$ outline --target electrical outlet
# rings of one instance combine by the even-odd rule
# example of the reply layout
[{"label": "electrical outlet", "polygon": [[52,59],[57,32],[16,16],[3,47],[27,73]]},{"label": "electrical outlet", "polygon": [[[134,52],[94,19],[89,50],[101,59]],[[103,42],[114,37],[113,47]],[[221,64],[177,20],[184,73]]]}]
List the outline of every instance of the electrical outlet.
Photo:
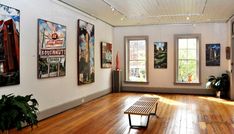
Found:
[{"label": "electrical outlet", "polygon": [[84,98],[82,98],[81,102],[84,103]]}]

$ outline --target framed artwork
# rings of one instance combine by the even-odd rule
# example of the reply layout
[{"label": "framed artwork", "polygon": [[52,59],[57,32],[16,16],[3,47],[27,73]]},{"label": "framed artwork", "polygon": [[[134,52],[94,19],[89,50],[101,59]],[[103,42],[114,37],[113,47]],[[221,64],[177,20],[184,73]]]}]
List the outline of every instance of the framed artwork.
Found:
[{"label": "framed artwork", "polygon": [[154,68],[167,68],[167,42],[154,42]]},{"label": "framed artwork", "polygon": [[225,49],[226,53],[226,59],[228,59],[229,61],[230,57],[230,47],[226,47],[226,51]]},{"label": "framed artwork", "polygon": [[44,78],[56,77],[65,76],[66,72],[66,27],[62,25],[56,23],[41,19],[38,19],[38,62],[37,60],[38,66],[37,73],[39,79]]},{"label": "framed artwork", "polygon": [[15,85],[20,83],[20,38],[20,11],[17,9],[4,5],[0,4],[0,86],[2,86]]},{"label": "framed artwork", "polygon": [[233,21],[231,26],[232,30],[232,36],[234,36],[234,21]]},{"label": "framed artwork", "polygon": [[95,38],[94,35],[94,25],[92,24],[79,19],[78,22],[78,57],[78,85],[93,83],[95,80],[95,68],[94,51]]},{"label": "framed artwork", "polygon": [[216,44],[206,44],[206,66],[220,66],[220,44],[218,43]]},{"label": "framed artwork", "polygon": [[112,66],[112,45],[111,43],[101,42],[101,68],[111,68]]}]

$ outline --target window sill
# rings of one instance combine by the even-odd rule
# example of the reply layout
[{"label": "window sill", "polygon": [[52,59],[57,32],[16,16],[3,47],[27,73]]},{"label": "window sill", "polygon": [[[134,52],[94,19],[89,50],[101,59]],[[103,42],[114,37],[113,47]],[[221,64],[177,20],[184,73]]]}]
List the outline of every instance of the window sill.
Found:
[{"label": "window sill", "polygon": [[148,84],[149,82],[148,81],[144,82],[132,81],[125,81],[123,82],[128,83],[141,84]]},{"label": "window sill", "polygon": [[174,82],[174,85],[185,85],[194,86],[198,86],[202,84],[200,82],[196,83],[186,82]]}]

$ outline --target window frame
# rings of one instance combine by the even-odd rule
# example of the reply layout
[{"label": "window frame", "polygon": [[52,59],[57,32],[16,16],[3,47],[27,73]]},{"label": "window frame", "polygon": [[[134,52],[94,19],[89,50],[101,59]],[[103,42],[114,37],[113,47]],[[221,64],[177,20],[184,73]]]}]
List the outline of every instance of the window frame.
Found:
[{"label": "window frame", "polygon": [[[149,48],[148,50],[148,36],[144,36],[145,35],[141,36],[124,36],[124,82],[127,83],[147,83],[149,82],[149,78],[148,80],[149,77],[148,74],[149,70],[148,57],[149,53],[148,52]],[[146,73],[146,81],[131,81],[127,79],[129,77],[128,74],[130,58],[129,53],[129,42],[133,40],[145,40],[146,42],[146,49],[145,53],[146,57],[145,56],[146,62],[146,67],[145,65]]]},{"label": "window frame", "polygon": [[[201,34],[175,34],[174,37],[175,48],[174,61],[175,61],[174,68],[174,84],[177,85],[201,85]],[[195,38],[197,39],[198,47],[198,56],[199,54],[198,59],[199,57],[198,65],[199,63],[198,68],[199,72],[198,73],[199,76],[198,77],[199,81],[195,83],[183,82],[181,82],[177,81],[178,69],[178,55],[179,57],[178,51],[179,47],[178,49],[178,43],[179,39],[185,39],[188,38]]]}]

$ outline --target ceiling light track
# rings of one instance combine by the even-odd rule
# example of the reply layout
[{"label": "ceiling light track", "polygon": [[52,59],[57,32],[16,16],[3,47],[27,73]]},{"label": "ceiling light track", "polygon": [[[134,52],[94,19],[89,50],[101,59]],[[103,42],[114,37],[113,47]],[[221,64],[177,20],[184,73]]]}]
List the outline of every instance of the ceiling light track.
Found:
[{"label": "ceiling light track", "polygon": [[202,14],[204,14],[207,4],[207,1],[209,0],[205,0],[205,4],[202,11]]},{"label": "ceiling light track", "polygon": [[117,9],[106,0],[103,0],[103,1],[106,5],[110,6],[110,7],[113,12],[117,12],[121,15],[124,17],[121,17],[121,21],[125,19],[126,17],[127,19],[127,16],[119,10]]}]

